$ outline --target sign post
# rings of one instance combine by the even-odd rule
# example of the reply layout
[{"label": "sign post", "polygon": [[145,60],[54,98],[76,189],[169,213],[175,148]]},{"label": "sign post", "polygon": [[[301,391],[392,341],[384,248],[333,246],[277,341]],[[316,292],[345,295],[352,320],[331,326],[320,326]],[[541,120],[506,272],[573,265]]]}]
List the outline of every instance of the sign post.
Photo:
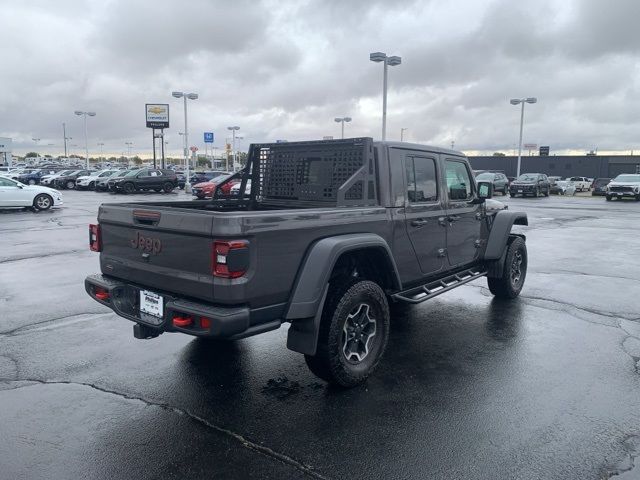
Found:
[{"label": "sign post", "polygon": [[212,152],[211,157],[211,167],[214,168],[214,164],[215,162],[213,150],[214,137],[214,133],[212,132],[204,132],[205,153],[205,157],[207,157],[207,144],[211,144],[211,148]]},{"label": "sign post", "polygon": [[[164,138],[164,129],[169,127],[169,104],[145,104],[146,120],[146,127],[152,129],[153,143],[153,150],[154,168],[156,168],[156,138],[161,138],[161,149],[162,155],[161,168],[165,169]],[[156,135],[155,129],[160,129],[160,134]]]}]

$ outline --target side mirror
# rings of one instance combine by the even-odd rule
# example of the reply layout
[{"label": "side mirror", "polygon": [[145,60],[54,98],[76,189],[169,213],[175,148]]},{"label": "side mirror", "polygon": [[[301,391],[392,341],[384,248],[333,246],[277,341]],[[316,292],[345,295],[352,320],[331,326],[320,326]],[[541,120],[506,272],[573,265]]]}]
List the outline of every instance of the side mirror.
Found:
[{"label": "side mirror", "polygon": [[492,198],[493,182],[478,182],[478,197],[479,203],[481,203],[488,199]]}]

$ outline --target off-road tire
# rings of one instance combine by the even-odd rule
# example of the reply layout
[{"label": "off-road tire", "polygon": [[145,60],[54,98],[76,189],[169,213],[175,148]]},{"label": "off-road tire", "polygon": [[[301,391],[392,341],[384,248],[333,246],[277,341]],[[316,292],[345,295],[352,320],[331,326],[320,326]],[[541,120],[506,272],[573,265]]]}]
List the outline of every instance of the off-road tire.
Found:
[{"label": "off-road tire", "polygon": [[[494,296],[505,299],[512,299],[517,297],[521,291],[526,277],[527,267],[527,251],[525,242],[521,237],[517,237],[508,245],[505,260],[502,276],[494,278],[490,277],[487,279],[489,289]],[[519,262],[517,270],[515,264]]]},{"label": "off-road tire", "polygon": [[33,207],[37,210],[42,211],[49,210],[53,205],[53,199],[50,195],[46,194],[38,194],[34,199],[33,203]]},{"label": "off-road tire", "polygon": [[169,182],[165,182],[163,185],[163,191],[166,193],[171,193],[174,189],[175,187],[173,183]]},{"label": "off-road tire", "polygon": [[130,194],[134,193],[136,189],[134,184],[130,182],[123,184],[123,189],[124,193],[129,194]]},{"label": "off-road tire", "polygon": [[[305,360],[310,370],[318,377],[330,383],[345,387],[353,387],[363,382],[375,369],[385,350],[389,334],[390,315],[388,302],[382,288],[372,281],[351,278],[331,284],[324,306],[319,331],[316,356],[305,355]],[[346,338],[344,330],[348,317],[362,312],[364,308],[370,322],[375,323],[375,333],[366,343],[368,349],[361,360],[352,357],[349,361],[344,351]]]}]

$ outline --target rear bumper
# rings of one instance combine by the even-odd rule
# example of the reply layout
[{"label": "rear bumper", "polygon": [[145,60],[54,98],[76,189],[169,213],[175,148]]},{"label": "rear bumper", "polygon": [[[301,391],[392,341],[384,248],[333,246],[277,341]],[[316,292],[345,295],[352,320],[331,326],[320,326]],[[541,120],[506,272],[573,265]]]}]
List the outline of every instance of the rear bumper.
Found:
[{"label": "rear bumper", "polygon": [[[185,299],[169,293],[152,289],[163,298],[164,314],[162,318],[156,317],[140,312],[139,303],[140,291],[146,288],[99,274],[88,276],[85,280],[85,290],[96,301],[110,308],[120,316],[154,330],[158,334],[165,332],[181,332],[196,336],[238,339],[279,328],[282,323],[277,306],[252,311],[248,306],[222,306]],[[193,324],[186,327],[179,327],[173,324],[174,316],[183,318],[186,316],[193,318]],[[108,292],[108,298],[103,300],[96,297],[96,287]],[[210,320],[210,328],[202,328],[200,321],[203,317]],[[259,319],[260,323],[255,322]]]}]

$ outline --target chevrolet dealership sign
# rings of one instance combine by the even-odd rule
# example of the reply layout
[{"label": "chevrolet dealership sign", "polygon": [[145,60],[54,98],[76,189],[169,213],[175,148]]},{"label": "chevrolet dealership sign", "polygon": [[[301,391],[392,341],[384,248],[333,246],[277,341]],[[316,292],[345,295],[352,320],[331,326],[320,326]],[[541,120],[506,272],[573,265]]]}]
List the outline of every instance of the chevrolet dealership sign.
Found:
[{"label": "chevrolet dealership sign", "polygon": [[169,104],[146,104],[146,127],[151,128],[158,129],[169,128]]}]

